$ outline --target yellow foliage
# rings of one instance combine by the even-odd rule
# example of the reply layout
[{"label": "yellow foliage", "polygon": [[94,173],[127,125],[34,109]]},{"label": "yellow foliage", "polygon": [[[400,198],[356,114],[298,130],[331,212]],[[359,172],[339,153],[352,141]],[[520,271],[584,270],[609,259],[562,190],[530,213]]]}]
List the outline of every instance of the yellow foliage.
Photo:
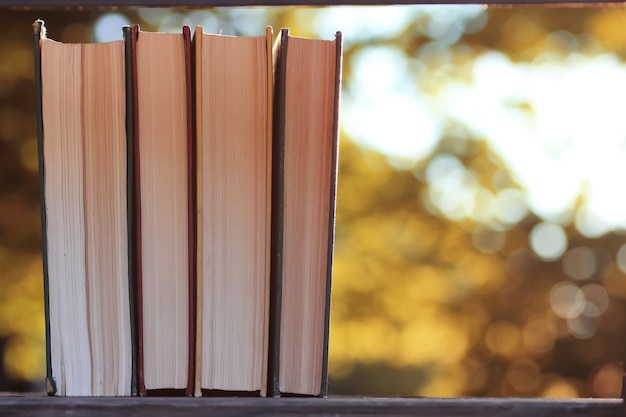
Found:
[{"label": "yellow foliage", "polygon": [[605,9],[600,13],[595,14],[585,23],[585,29],[594,35],[598,40],[604,44],[607,49],[617,51],[626,51],[626,38],[624,35],[624,28],[626,25],[626,14],[623,9],[617,9]]},{"label": "yellow foliage", "polygon": [[457,319],[459,327],[464,328],[467,334],[470,345],[473,345],[481,339],[483,335],[483,329],[491,318],[485,306],[475,301],[467,301],[461,305]]},{"label": "yellow foliage", "polygon": [[533,49],[537,47],[540,42],[544,39],[547,34],[544,28],[540,25],[535,16],[531,13],[520,13],[512,16],[502,25],[501,33],[503,42],[512,49],[517,50]]},{"label": "yellow foliage", "polygon": [[440,309],[432,308],[418,311],[413,321],[406,326],[401,331],[397,355],[393,361],[396,366],[438,364],[454,364],[460,362],[465,355],[469,346],[467,334],[450,315]]},{"label": "yellow foliage", "polygon": [[431,265],[417,265],[412,268],[410,276],[411,278],[402,289],[395,290],[405,294],[413,300],[421,302],[433,302],[444,303],[450,300],[450,296],[454,293],[454,289],[450,281],[447,276],[446,270],[440,267],[436,267]]},{"label": "yellow foliage", "polygon": [[[43,300],[42,267],[40,257],[16,255],[5,249],[0,252],[0,266],[5,271],[0,280],[2,288],[0,295],[0,336],[9,336],[9,340],[5,348],[5,354],[3,360],[4,368],[10,377],[20,380],[42,380],[45,374],[45,324],[43,310]],[[13,264],[8,263],[7,259],[12,256],[17,261]]]},{"label": "yellow foliage", "polygon": [[362,257],[357,251],[343,250],[336,250],[335,259],[333,265],[333,298],[340,297],[347,292],[354,291],[362,293],[367,293],[372,291],[380,285],[380,278],[385,272],[384,266],[377,262],[373,262],[371,259]]},{"label": "yellow foliage", "polygon": [[579,397],[579,390],[575,383],[559,376],[553,374],[549,374],[544,377],[545,383],[539,396],[546,398],[574,398]]},{"label": "yellow foliage", "polygon": [[522,358],[520,359],[514,359],[509,365],[506,372],[506,380],[517,392],[527,395],[534,392],[541,383],[541,370],[536,362]]},{"label": "yellow foliage", "polygon": [[611,264],[607,269],[603,277],[603,284],[610,296],[626,299],[626,274],[619,269],[615,264]]},{"label": "yellow foliage", "polygon": [[460,366],[454,366],[450,367],[442,367],[436,369],[436,374],[433,375],[424,386],[418,388],[414,394],[418,396],[433,397],[458,397],[463,395],[467,382],[468,377],[464,368]]},{"label": "yellow foliage", "polygon": [[486,344],[493,354],[505,357],[511,357],[516,354],[519,346],[520,338],[520,331],[513,323],[503,320],[499,320],[491,323],[487,328],[485,339]]},{"label": "yellow foliage", "polygon": [[19,152],[20,159],[23,166],[33,171],[38,171],[37,143],[36,138],[31,138],[28,140],[24,141],[20,147]]},{"label": "yellow foliage", "polygon": [[526,349],[533,353],[544,353],[552,349],[557,337],[557,331],[553,325],[544,317],[535,315],[529,318],[525,324],[522,331],[522,340]]},{"label": "yellow foliage", "polygon": [[370,213],[371,208],[380,202],[378,192],[391,183],[390,179],[395,174],[380,153],[361,151],[353,144],[346,139],[342,139],[340,151],[338,184],[337,195],[337,222],[340,227],[345,220],[355,213]]},{"label": "yellow foliage", "polygon": [[0,81],[6,81],[8,86],[19,80],[34,80],[34,73],[32,65],[32,53],[30,49],[22,48],[23,44],[11,42],[4,42],[0,47],[0,55],[4,57],[0,64]]},{"label": "yellow foliage", "polygon": [[378,218],[368,218],[355,222],[352,227],[349,239],[345,243],[353,250],[360,252],[361,256],[367,256],[376,258],[385,262],[393,263],[397,263],[401,261],[401,254],[393,250],[394,248],[393,241],[395,236],[394,232],[400,229],[401,225],[392,217],[386,218],[380,217]]},{"label": "yellow foliage", "polygon": [[492,288],[500,286],[506,274],[504,264],[500,262],[497,258],[483,255],[474,251],[467,251],[458,257],[455,267],[455,272],[459,277],[460,282],[472,290],[480,289],[488,286]]},{"label": "yellow foliage", "polygon": [[382,318],[371,317],[360,321],[355,321],[345,322],[332,320],[330,328],[330,335],[329,356],[332,362],[336,361],[343,364],[353,362],[359,362],[370,363],[380,361],[390,361],[395,355],[397,347],[397,333],[390,323]]},{"label": "yellow foliage", "polygon": [[12,337],[5,348],[4,363],[4,369],[11,378],[18,380],[28,381],[43,380],[45,373],[45,339],[37,338],[30,335]]},{"label": "yellow foliage", "polygon": [[407,324],[398,328],[392,326],[390,321],[382,318],[371,317],[360,320],[342,320],[331,317],[330,339],[331,341],[329,349],[330,362],[337,365],[329,370],[334,377],[334,370],[342,372],[349,364],[357,362],[363,363],[388,362],[396,366],[427,365],[435,364],[446,365],[459,363],[467,352],[469,341],[466,333],[458,324],[454,317],[433,305],[429,307],[416,305],[414,309],[406,309],[404,320]]}]

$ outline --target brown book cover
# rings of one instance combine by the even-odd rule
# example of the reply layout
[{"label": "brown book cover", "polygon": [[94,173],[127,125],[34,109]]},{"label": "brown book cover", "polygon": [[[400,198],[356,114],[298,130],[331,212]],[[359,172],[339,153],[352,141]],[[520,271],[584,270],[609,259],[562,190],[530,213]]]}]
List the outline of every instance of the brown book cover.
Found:
[{"label": "brown book cover", "polygon": [[[326,116],[330,122],[330,128],[317,140],[329,142],[330,155],[325,153],[330,171],[330,180],[328,184],[329,204],[323,209],[327,216],[327,224],[325,282],[323,329],[321,352],[321,376],[318,389],[313,393],[303,393],[291,392],[282,388],[280,371],[282,360],[285,367],[293,366],[281,356],[281,333],[285,332],[282,322],[286,315],[283,305],[286,296],[285,279],[306,279],[306,274],[300,273],[292,274],[286,271],[285,265],[289,262],[287,251],[291,248],[307,243],[285,233],[286,206],[290,206],[293,211],[295,206],[293,201],[285,201],[286,184],[296,173],[294,166],[305,169],[306,161],[302,164],[286,161],[290,156],[287,147],[300,138],[288,138],[287,127],[303,120],[295,121],[293,114],[289,113],[289,96],[292,100],[300,94],[295,90],[293,81],[297,79],[296,83],[309,84],[309,89],[314,81],[305,77],[300,73],[288,71],[290,56],[290,37],[288,29],[282,29],[274,47],[274,71],[275,77],[273,139],[273,164],[272,185],[273,189],[272,208],[272,239],[269,372],[268,387],[270,396],[293,395],[317,395],[323,397],[327,396],[327,378],[329,323],[334,236],[339,124],[339,108],[341,84],[342,52],[342,41],[341,32],[337,32],[334,41],[335,54],[334,61],[334,78],[333,91],[328,91],[332,98],[332,114]],[[306,40],[310,42],[329,42],[325,41]]]},{"label": "brown book cover", "polygon": [[[133,218],[134,224],[134,252],[135,256],[134,269],[136,305],[137,347],[137,381],[139,396],[154,395],[181,395],[183,391],[169,387],[161,387],[157,389],[147,389],[145,382],[145,355],[146,341],[144,329],[144,319],[143,296],[145,290],[144,285],[144,270],[141,256],[143,249],[142,238],[141,169],[140,128],[139,85],[138,74],[137,49],[138,41],[142,34],[138,25],[134,25],[131,29],[130,39],[133,99],[133,122],[134,196]],[[194,377],[195,343],[195,199],[195,188],[193,136],[193,106],[191,40],[189,27],[184,26],[181,34],[184,45],[184,82],[186,93],[185,101],[186,123],[186,133],[187,184],[186,188],[187,220],[187,265],[188,295],[187,299],[188,311],[188,326],[187,330],[188,348],[187,382],[183,394],[189,396],[193,395]],[[166,333],[162,337],[169,337]]]},{"label": "brown book cover", "polygon": [[195,126],[193,122],[195,111],[194,106],[195,92],[193,80],[193,57],[190,28],[184,25],[183,32],[185,46],[186,78],[187,134],[187,146],[188,180],[187,186],[188,194],[188,244],[189,248],[188,257],[189,289],[188,306],[189,321],[188,374],[188,383],[185,394],[189,396],[194,395],[196,347],[196,297],[197,285],[196,274],[197,239],[196,216],[196,193],[195,158]]},{"label": "brown book cover", "polygon": [[137,322],[137,283],[135,279],[137,268],[135,261],[137,253],[134,240],[135,226],[135,177],[134,172],[135,126],[134,122],[136,115],[134,85],[135,75],[133,68],[133,40],[134,32],[130,26],[122,27],[125,49],[126,114],[127,156],[127,188],[128,238],[128,262],[130,274],[129,284],[131,325],[131,335],[133,342],[132,355],[133,361],[132,382],[131,387],[133,396],[138,395],[138,340],[137,333],[138,329]]}]

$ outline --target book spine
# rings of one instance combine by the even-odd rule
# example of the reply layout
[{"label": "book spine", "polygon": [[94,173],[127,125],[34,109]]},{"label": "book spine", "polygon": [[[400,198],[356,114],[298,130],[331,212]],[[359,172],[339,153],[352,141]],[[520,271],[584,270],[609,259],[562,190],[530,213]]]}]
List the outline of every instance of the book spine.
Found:
[{"label": "book spine", "polygon": [[141,198],[139,152],[138,129],[137,64],[137,41],[140,30],[139,25],[133,25],[130,30],[130,72],[132,87],[132,105],[127,112],[132,114],[133,121],[132,132],[128,136],[132,138],[133,194],[132,202],[133,208],[131,217],[134,224],[132,235],[133,243],[132,248],[134,261],[134,297],[135,303],[136,343],[137,391],[139,396],[147,396],[144,380],[143,332],[142,285],[141,234]]},{"label": "book spine", "polygon": [[37,138],[39,181],[40,203],[40,212],[42,235],[42,253],[43,275],[44,299],[45,326],[46,344],[46,390],[49,395],[55,395],[57,391],[51,364],[50,327],[49,288],[47,237],[47,219],[45,207],[45,170],[43,148],[44,135],[43,130],[42,85],[41,70],[41,40],[45,35],[45,25],[42,20],[38,20],[33,23],[34,33],[34,56],[37,115]]},{"label": "book spine", "polygon": [[194,96],[192,66],[191,35],[189,26],[183,26],[183,33],[185,56],[186,96],[187,120],[187,143],[188,179],[187,183],[188,193],[188,253],[189,323],[188,364],[188,382],[185,392],[186,396],[193,396],[195,380],[195,362],[196,312],[197,308],[196,303],[196,224],[195,215],[196,211],[195,196],[196,183],[195,178],[195,146],[194,142],[195,133],[193,121],[194,109]]},{"label": "book spine", "polygon": [[202,327],[202,316],[201,312],[202,300],[202,290],[199,283],[202,269],[198,262],[201,258],[202,250],[202,240],[197,238],[197,230],[202,227],[202,210],[201,206],[202,190],[202,175],[201,170],[202,164],[201,160],[202,156],[202,143],[198,135],[202,132],[201,102],[195,91],[201,87],[201,78],[202,34],[203,31],[201,26],[197,26],[195,30],[193,41],[193,50],[192,59],[194,82],[195,87],[193,93],[195,122],[194,129],[194,136],[196,139],[193,150],[195,156],[194,161],[195,167],[194,186],[195,192],[194,196],[195,226],[195,248],[196,256],[195,283],[196,297],[195,301],[196,305],[195,325],[196,327],[195,342],[194,397],[202,396],[201,383],[201,373],[202,365],[201,361],[202,343],[201,331]]},{"label": "book spine", "polygon": [[289,29],[282,28],[274,49],[274,91],[272,161],[271,255],[270,276],[270,306],[268,380],[268,397],[280,397],[279,375],[281,307],[282,293],[282,260],[283,238],[284,190],[285,125],[286,54],[288,45]]},{"label": "book spine", "polygon": [[330,315],[331,293],[332,273],[334,246],[336,205],[338,160],[339,140],[339,114],[341,90],[342,68],[342,32],[337,32],[335,38],[336,49],[335,68],[334,102],[333,117],[332,156],[330,190],[330,202],[329,209],[327,267],[326,288],[324,340],[322,376],[320,396],[325,398],[328,394],[328,357],[329,335]]},{"label": "book spine", "polygon": [[270,298],[271,294],[270,289],[271,265],[271,243],[272,175],[272,140],[273,118],[273,93],[274,85],[273,62],[272,46],[273,30],[271,26],[266,26],[266,46],[267,96],[267,120],[266,141],[267,145],[266,152],[268,160],[267,159],[266,183],[269,184],[267,198],[266,224],[270,225],[269,231],[266,235],[266,248],[270,248],[266,253],[265,292],[264,330],[263,353],[264,360],[263,365],[260,390],[260,396],[265,398],[268,394],[268,373],[269,347],[270,305]]},{"label": "book spine", "polygon": [[133,70],[132,61],[132,30],[130,26],[123,26],[123,33],[125,48],[125,75],[126,109],[127,167],[127,230],[128,240],[129,302],[131,323],[132,357],[131,386],[131,395],[135,396],[138,395],[137,374],[137,326],[135,288],[135,262],[136,256],[135,252],[133,235],[134,227],[134,162],[133,158],[134,152],[134,112],[130,110],[134,109],[134,88],[132,72]]}]

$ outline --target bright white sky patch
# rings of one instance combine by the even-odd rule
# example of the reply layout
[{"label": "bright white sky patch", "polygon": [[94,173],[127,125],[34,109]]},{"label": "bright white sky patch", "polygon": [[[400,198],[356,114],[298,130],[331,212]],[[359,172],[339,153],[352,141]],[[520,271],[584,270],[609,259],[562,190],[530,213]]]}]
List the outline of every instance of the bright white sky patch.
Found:
[{"label": "bright white sky patch", "polygon": [[408,23],[424,15],[432,16],[427,26],[420,28],[426,33],[436,39],[453,43],[465,32],[473,32],[485,25],[487,19],[484,7],[480,5],[391,5],[389,6],[343,6],[326,8],[319,11],[314,17],[316,30],[323,38],[331,37],[338,29],[342,31],[344,43],[348,44],[369,39],[392,38],[400,34],[406,27]]},{"label": "bright white sky patch", "polygon": [[500,53],[489,53],[478,58],[475,64],[473,84],[451,84],[443,95],[441,107],[450,109],[450,115],[470,127],[477,137],[487,139],[505,160],[517,179],[527,190],[527,201],[531,209],[544,218],[555,221],[565,221],[575,201],[581,194],[587,199],[586,208],[596,220],[593,227],[587,228],[590,235],[599,235],[618,225],[626,225],[626,193],[620,192],[622,179],[626,177],[626,126],[622,113],[626,106],[626,72],[624,66],[612,56],[600,56],[589,58],[574,56],[564,61],[548,62],[540,65],[514,64]]},{"label": "bright white sky patch", "polygon": [[367,6],[363,7],[355,6],[339,6],[320,10],[315,16],[316,31],[324,38],[332,36],[337,30],[341,30],[345,43],[358,42],[363,40],[383,37],[387,38],[397,36],[414,17],[415,7],[399,6]]},{"label": "bright white sky patch", "polygon": [[364,50],[356,59],[352,87],[343,98],[342,126],[348,130],[352,136],[360,142],[380,150],[393,157],[419,159],[425,156],[430,152],[442,133],[442,118],[433,109],[418,90],[417,83],[411,78],[407,68],[405,58],[401,51],[386,47],[376,47]]},{"label": "bright white sky patch", "polygon": [[[530,209],[545,220],[564,224],[574,219],[582,233],[588,236],[598,236],[616,227],[626,227],[626,194],[622,183],[626,175],[626,67],[610,54],[588,57],[575,54],[560,60],[544,60],[536,64],[514,63],[497,51],[476,57],[471,83],[460,81],[444,85],[436,96],[424,94],[420,91],[414,76],[409,73],[402,52],[387,48],[367,48],[355,62],[355,79],[346,98],[342,124],[356,140],[392,156],[419,159],[425,157],[439,140],[446,119],[456,120],[469,128],[474,137],[487,140],[503,158],[516,179],[526,190],[525,199]],[[572,214],[574,204],[582,196],[586,202],[575,220]]]}]

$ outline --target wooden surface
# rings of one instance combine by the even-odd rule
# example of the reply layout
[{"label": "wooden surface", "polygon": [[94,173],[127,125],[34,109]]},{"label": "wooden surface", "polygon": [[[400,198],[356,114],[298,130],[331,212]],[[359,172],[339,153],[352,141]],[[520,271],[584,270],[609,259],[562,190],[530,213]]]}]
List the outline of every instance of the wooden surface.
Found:
[{"label": "wooden surface", "polygon": [[625,0],[348,0],[0,0],[0,8],[7,7],[23,9],[24,8],[56,8],[61,7],[86,8],[135,7],[135,6],[154,7],[188,6],[192,7],[233,6],[253,6],[308,5],[320,6],[329,5],[356,5],[411,4],[497,4],[501,5],[530,4],[598,4],[619,3],[624,4]]},{"label": "wooden surface", "polygon": [[33,416],[95,416],[112,415],[117,417],[130,416],[244,416],[384,416],[457,417],[467,416],[486,417],[560,417],[564,416],[599,417],[624,416],[622,399],[575,399],[561,400],[539,399],[446,399],[394,398],[343,398],[339,397],[323,399],[317,398],[197,398],[177,397],[119,398],[67,398],[36,396],[0,396],[0,415],[4,417]]}]

